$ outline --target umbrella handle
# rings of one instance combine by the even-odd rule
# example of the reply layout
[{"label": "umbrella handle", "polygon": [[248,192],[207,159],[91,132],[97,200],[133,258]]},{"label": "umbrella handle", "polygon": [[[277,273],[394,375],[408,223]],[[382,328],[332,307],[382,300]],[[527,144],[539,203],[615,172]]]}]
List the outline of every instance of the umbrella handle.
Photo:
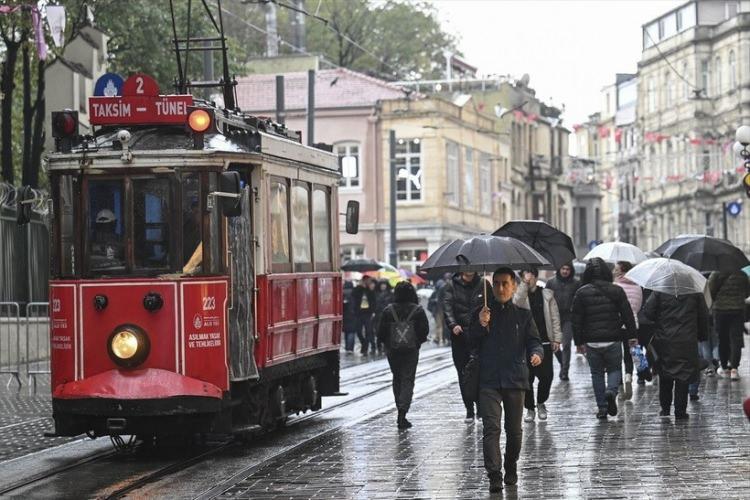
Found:
[{"label": "umbrella handle", "polygon": [[487,289],[486,270],[483,274],[483,278],[484,298],[484,307],[487,308]]}]

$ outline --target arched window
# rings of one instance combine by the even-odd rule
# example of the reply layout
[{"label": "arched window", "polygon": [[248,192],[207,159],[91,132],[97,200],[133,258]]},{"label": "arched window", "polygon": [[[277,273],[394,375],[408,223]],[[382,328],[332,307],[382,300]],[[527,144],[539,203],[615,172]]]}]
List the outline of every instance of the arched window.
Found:
[{"label": "arched window", "polygon": [[714,71],[715,95],[719,96],[722,92],[722,75],[721,58],[716,56],[715,60]]},{"label": "arched window", "polygon": [[729,90],[734,90],[737,86],[737,71],[735,53],[733,49],[729,54]]}]

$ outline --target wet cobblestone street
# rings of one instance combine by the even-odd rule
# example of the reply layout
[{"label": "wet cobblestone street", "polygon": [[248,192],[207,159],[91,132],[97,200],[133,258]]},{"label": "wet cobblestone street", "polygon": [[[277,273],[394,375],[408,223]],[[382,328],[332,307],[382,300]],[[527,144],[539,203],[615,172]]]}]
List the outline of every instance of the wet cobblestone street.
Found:
[{"label": "wet cobblestone street", "polygon": [[[517,487],[505,487],[504,496],[511,498],[745,498],[750,494],[750,425],[742,412],[741,401],[750,391],[750,372],[745,364],[740,383],[713,377],[702,380],[700,401],[690,403],[688,422],[658,417],[658,386],[635,386],[632,402],[620,402],[620,415],[607,421],[597,421],[587,364],[581,356],[573,358],[571,382],[555,381],[548,406],[549,420],[523,424],[524,440]],[[416,400],[409,415],[415,427],[407,431],[396,430],[394,411],[337,431],[267,463],[222,495],[226,498],[280,499],[287,498],[484,498],[489,496],[481,445],[481,422],[466,425],[456,383]]]}]

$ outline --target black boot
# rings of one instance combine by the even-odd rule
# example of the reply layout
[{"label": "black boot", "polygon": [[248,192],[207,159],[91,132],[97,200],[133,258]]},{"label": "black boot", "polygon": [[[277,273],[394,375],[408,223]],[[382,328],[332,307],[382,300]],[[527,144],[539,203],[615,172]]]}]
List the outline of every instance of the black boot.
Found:
[{"label": "black boot", "polygon": [[489,475],[489,480],[490,484],[489,489],[490,493],[495,493],[499,492],[503,490],[503,478],[502,473],[494,473]]},{"label": "black boot", "polygon": [[399,410],[398,413],[397,423],[397,427],[400,429],[407,429],[412,427],[412,425],[406,418],[406,411]]},{"label": "black boot", "polygon": [[515,462],[511,462],[505,461],[505,474],[504,481],[506,485],[516,485],[518,481],[517,468]]}]

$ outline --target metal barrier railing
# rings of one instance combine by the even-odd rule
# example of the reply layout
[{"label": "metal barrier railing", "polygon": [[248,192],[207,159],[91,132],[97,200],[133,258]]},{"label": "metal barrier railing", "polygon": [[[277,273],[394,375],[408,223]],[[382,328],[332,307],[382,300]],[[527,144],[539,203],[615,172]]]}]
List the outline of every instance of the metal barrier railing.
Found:
[{"label": "metal barrier railing", "polygon": [[14,379],[16,381],[20,390],[22,383],[20,378],[21,358],[21,328],[20,307],[17,302],[0,302],[0,374],[10,374],[11,378],[8,380],[7,387],[9,387]]},{"label": "metal barrier railing", "polygon": [[49,310],[49,306],[48,302],[31,302],[26,305],[26,351],[25,355],[26,367],[26,372],[30,391],[36,392],[37,383],[36,376],[50,374],[50,350],[51,344]]}]

